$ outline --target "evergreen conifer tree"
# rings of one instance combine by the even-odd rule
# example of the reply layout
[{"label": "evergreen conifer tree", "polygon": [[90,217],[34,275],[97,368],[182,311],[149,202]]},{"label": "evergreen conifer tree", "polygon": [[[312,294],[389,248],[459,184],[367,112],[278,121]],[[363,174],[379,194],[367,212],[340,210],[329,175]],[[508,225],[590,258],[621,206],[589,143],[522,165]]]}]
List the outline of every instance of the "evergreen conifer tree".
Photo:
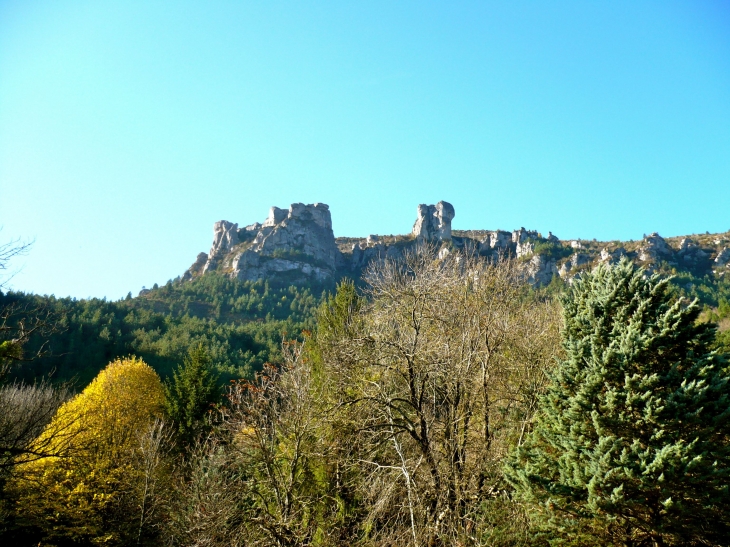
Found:
[{"label": "evergreen conifer tree", "polygon": [[219,394],[217,383],[218,377],[212,371],[212,360],[207,350],[202,343],[190,350],[182,365],[175,370],[171,381],[167,382],[165,386],[165,408],[169,416],[174,422],[180,439],[185,446],[190,446],[206,428],[205,415],[218,400]]},{"label": "evergreen conifer tree", "polygon": [[531,504],[536,520],[549,540],[562,544],[617,544],[630,546],[701,545],[728,545],[730,540],[730,446],[728,442],[730,410],[730,389],[727,366],[722,357],[711,350],[716,326],[696,322],[700,311],[696,302],[688,303],[672,298],[667,280],[637,269],[626,259],[614,266],[603,265],[575,280],[572,290],[564,298],[564,324],[563,343],[566,356],[552,373],[551,384],[542,400],[534,428],[523,445],[507,459],[506,475],[519,494]]}]

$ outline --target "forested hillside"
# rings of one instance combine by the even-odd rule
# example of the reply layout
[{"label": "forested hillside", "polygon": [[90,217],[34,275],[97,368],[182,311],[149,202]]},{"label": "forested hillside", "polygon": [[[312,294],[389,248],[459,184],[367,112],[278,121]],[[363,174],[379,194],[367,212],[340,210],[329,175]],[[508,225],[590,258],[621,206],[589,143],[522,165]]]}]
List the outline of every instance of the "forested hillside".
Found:
[{"label": "forested hillside", "polygon": [[[12,294],[2,297],[5,310],[24,306],[28,327],[34,312],[44,328],[21,349],[30,358],[46,339],[51,353],[15,368],[36,379],[56,367],[53,384],[4,380],[0,392],[0,538],[13,545],[83,545],[336,546],[347,544],[370,546],[723,545],[730,530],[730,494],[725,485],[730,468],[727,330],[716,337],[716,321],[727,327],[730,310],[717,282],[709,293],[719,306],[689,301],[683,294],[691,288],[637,268],[628,259],[602,264],[568,284],[558,279],[543,288],[526,283],[520,260],[489,261],[474,255],[445,256],[427,250],[374,264],[360,284],[342,280],[335,291],[235,281],[211,272],[188,282],[172,282],[118,302],[65,300]],[[12,343],[3,346],[3,364],[17,359]]]},{"label": "forested hillside", "polygon": [[142,357],[163,377],[167,377],[175,365],[180,363],[191,347],[201,343],[208,349],[222,380],[249,378],[268,361],[281,362],[281,339],[299,337],[303,329],[314,329],[314,314],[325,286],[273,286],[264,281],[242,282],[211,273],[188,282],[171,281],[162,286],[153,288],[136,297],[113,302],[102,299],[81,300],[14,293],[0,294],[0,308],[15,308],[14,321],[24,317],[43,316],[49,328],[33,335],[23,351],[29,358],[43,349],[41,357],[17,365],[12,372],[18,377],[27,380],[51,377],[54,382],[71,381],[78,388],[84,388],[108,362],[118,357],[132,354]]}]

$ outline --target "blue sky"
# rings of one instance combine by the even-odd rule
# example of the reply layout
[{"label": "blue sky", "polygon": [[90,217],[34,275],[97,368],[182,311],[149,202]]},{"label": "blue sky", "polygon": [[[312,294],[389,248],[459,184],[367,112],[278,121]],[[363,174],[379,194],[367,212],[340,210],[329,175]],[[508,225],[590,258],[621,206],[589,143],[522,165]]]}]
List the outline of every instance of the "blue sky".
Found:
[{"label": "blue sky", "polygon": [[418,203],[452,202],[456,210],[454,229],[549,229],[561,238],[637,239],[654,230],[666,236],[730,230],[730,3],[709,1],[605,2],[300,2],[2,1],[0,8],[0,242],[17,237],[36,240],[30,254],[14,262],[13,289],[60,296],[117,298],[180,275],[212,241],[212,223],[223,218],[243,225],[264,220],[271,205],[323,202],[331,206],[335,235],[360,236],[410,232]]}]

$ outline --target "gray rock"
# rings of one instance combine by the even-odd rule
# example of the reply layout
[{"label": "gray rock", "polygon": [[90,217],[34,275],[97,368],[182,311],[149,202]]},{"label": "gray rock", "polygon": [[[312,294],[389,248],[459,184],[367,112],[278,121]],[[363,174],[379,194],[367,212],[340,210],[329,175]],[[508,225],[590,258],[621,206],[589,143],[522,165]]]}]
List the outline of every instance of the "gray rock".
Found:
[{"label": "gray rock", "polygon": [[680,248],[677,252],[678,258],[684,263],[689,266],[695,266],[706,262],[710,255],[703,250],[702,250],[696,242],[689,238],[683,238],[680,243]]},{"label": "gray rock", "polygon": [[721,251],[720,251],[714,261],[715,266],[724,266],[730,263],[730,248],[726,247]]},{"label": "gray rock", "polygon": [[[271,227],[275,226],[280,223],[287,218],[288,214],[288,210],[272,206],[269,211],[269,215],[263,224],[254,223],[260,227]],[[295,205],[301,205],[300,203]]]},{"label": "gray rock", "polygon": [[538,285],[542,285],[549,284],[554,275],[559,275],[559,272],[554,261],[548,259],[543,255],[535,255],[526,263],[525,270],[526,275],[529,282]]},{"label": "gray rock", "polygon": [[616,263],[621,257],[626,256],[626,251],[623,247],[619,247],[613,251],[609,251],[607,248],[601,249],[600,260],[602,262]]},{"label": "gray rock", "polygon": [[478,244],[478,250],[480,254],[489,255],[494,251],[500,251],[505,252],[511,250],[512,244],[512,233],[505,231],[498,230],[489,232],[486,235]]},{"label": "gray rock", "polygon": [[571,269],[578,268],[592,261],[589,256],[582,253],[575,253],[570,257]]},{"label": "gray rock", "polygon": [[644,237],[642,246],[639,250],[639,254],[638,257],[640,261],[653,261],[659,258],[667,259],[672,257],[673,251],[666,242],[659,234],[656,232]]},{"label": "gray rock", "polygon": [[526,230],[523,226],[519,230],[512,231],[512,243],[517,244],[521,243],[529,238],[537,238],[539,233],[535,230]]},{"label": "gray rock", "polygon": [[197,255],[196,261],[190,266],[182,276],[182,280],[185,281],[192,279],[193,277],[199,275],[203,273],[208,259],[208,254],[202,252]]},{"label": "gray rock", "polygon": [[225,221],[217,222],[214,227],[214,241],[203,271],[208,271],[221,266],[233,277],[243,280],[273,279],[280,278],[292,281],[307,280],[326,281],[334,276],[340,256],[334,237],[328,205],[318,203],[310,205],[295,203],[287,210],[272,206],[265,222],[250,225],[240,232],[247,235],[243,245],[236,224]]},{"label": "gray rock", "polygon": [[213,243],[209,252],[207,262],[203,269],[203,273],[215,268],[219,260],[232,250],[233,247],[239,243],[238,229],[238,225],[224,220],[214,223],[214,236]]},{"label": "gray rock", "polygon": [[453,207],[449,202],[441,201],[434,205],[419,204],[417,210],[418,216],[411,233],[418,239],[424,241],[446,241],[451,240],[451,222],[455,215],[455,211]]},{"label": "gray rock", "polygon": [[516,257],[519,258],[530,255],[534,253],[534,242],[527,240],[526,241],[518,242],[516,245]]}]

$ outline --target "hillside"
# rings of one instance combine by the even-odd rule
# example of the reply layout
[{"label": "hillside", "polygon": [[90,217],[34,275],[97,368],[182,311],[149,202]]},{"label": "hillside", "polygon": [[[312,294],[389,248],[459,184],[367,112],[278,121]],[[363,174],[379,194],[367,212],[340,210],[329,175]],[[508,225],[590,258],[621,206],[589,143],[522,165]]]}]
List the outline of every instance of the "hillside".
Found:
[{"label": "hillside", "polygon": [[730,232],[666,238],[654,233],[636,241],[562,240],[550,233],[546,237],[534,230],[451,230],[454,208],[444,201],[434,205],[419,205],[413,231],[409,234],[335,238],[328,206],[294,204],[287,210],[272,207],[268,220],[241,228],[227,220],[215,223],[212,250],[201,254],[185,275],[116,302],[97,299],[81,300],[12,293],[0,295],[2,309],[13,304],[21,310],[16,318],[43,310],[54,318],[55,332],[32,339],[25,351],[31,356],[47,343],[46,355],[16,369],[16,375],[27,380],[50,375],[59,381],[73,380],[77,386],[85,386],[107,362],[121,355],[140,355],[165,377],[194,344],[202,343],[209,348],[223,381],[250,376],[267,362],[279,362],[283,337],[300,337],[303,330],[315,329],[315,313],[323,294],[346,276],[358,282],[369,263],[386,258],[398,259],[421,245],[432,245],[441,258],[453,252],[471,252],[492,261],[504,256],[515,258],[537,295],[561,293],[575,278],[601,262],[615,262],[624,255],[646,269],[671,277],[676,294],[700,301],[704,308],[702,320],[719,322],[721,332],[730,330]]},{"label": "hillside", "polygon": [[272,286],[266,282],[239,282],[212,272],[190,282],[171,281],[164,285],[145,291],[143,295],[114,302],[98,299],[81,300],[12,293],[0,295],[0,308],[15,307],[19,310],[14,319],[35,314],[48,314],[55,327],[54,333],[34,336],[25,349],[26,355],[34,355],[44,343],[47,355],[16,367],[14,375],[27,380],[48,376],[58,381],[72,381],[78,387],[83,387],[109,362],[119,356],[134,354],[142,357],[164,377],[180,362],[192,346],[202,343],[209,348],[222,382],[236,378],[249,377],[266,362],[279,360],[283,337],[298,337],[304,329],[314,329],[314,314],[324,287]]}]

